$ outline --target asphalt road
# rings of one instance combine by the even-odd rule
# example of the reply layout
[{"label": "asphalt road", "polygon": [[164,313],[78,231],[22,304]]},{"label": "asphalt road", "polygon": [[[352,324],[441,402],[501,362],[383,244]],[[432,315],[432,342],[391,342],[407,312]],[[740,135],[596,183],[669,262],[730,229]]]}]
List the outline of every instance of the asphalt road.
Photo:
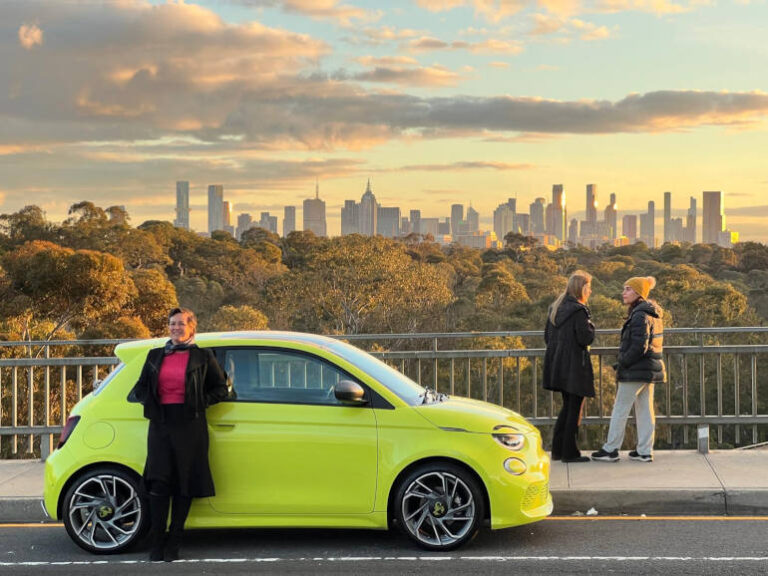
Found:
[{"label": "asphalt road", "polygon": [[461,575],[558,574],[705,575],[710,574],[755,575],[768,573],[768,518],[596,518],[554,518],[529,526],[494,532],[484,531],[466,547],[450,553],[437,554],[420,551],[398,532],[307,530],[237,530],[188,532],[182,552],[184,560],[171,564],[147,564],[145,549],[114,556],[95,556],[81,550],[70,541],[62,525],[0,525],[0,572],[4,575],[90,574],[126,576],[138,573],[189,574],[358,574],[405,575],[457,574]]}]

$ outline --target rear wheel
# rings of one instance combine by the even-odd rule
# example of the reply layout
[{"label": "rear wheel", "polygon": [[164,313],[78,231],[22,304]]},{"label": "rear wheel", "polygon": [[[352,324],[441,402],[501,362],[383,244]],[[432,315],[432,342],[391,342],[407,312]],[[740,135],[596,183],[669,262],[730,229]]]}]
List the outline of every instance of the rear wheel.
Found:
[{"label": "rear wheel", "polygon": [[69,535],[76,544],[87,551],[99,554],[110,554],[124,551],[139,539],[148,523],[147,503],[140,495],[138,478],[126,471],[111,467],[104,467],[90,470],[76,479],[67,491],[62,506],[62,516],[65,527]]},{"label": "rear wheel", "polygon": [[476,477],[459,466],[447,462],[421,465],[405,477],[398,487],[395,500],[395,515],[399,525],[411,539],[423,548],[431,550],[450,550],[460,547],[475,536],[484,517],[484,502],[482,489]]}]

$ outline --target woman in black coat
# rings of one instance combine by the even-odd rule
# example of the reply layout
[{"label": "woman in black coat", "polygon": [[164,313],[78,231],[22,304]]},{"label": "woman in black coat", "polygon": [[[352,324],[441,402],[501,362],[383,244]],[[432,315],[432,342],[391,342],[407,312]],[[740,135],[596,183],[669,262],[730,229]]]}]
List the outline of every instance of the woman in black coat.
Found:
[{"label": "woman in black coat", "polygon": [[563,403],[554,428],[552,442],[552,459],[567,462],[587,462],[589,458],[581,455],[576,440],[584,397],[594,397],[593,368],[588,348],[594,340],[595,330],[587,303],[591,290],[591,275],[583,271],[576,271],[569,278],[565,292],[558,297],[549,309],[544,335],[546,346],[543,374],[543,389],[561,392]]},{"label": "woman in black coat", "polygon": [[[147,444],[147,457],[143,478],[150,505],[150,532],[151,544],[150,561],[172,561],[178,559],[183,529],[193,498],[214,496],[214,487],[208,461],[208,433],[205,412],[207,407],[227,397],[226,379],[211,350],[198,348],[194,341],[197,322],[193,311],[182,308],[174,308],[169,315],[170,340],[163,347],[150,350],[138,381],[132,392],[132,397],[144,405],[144,416],[150,421]],[[172,501],[171,528],[166,536],[169,506]]]}]

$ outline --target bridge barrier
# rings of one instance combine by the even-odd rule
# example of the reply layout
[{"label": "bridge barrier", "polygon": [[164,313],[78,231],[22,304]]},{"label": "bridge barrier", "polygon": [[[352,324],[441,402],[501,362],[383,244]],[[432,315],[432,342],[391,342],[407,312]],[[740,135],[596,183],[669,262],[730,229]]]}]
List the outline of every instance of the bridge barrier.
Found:
[{"label": "bridge barrier", "polygon": [[[708,449],[711,440],[718,448],[738,447],[768,440],[768,384],[757,376],[768,370],[768,343],[727,343],[728,339],[751,342],[765,340],[768,328],[758,327],[732,328],[666,329],[665,342],[685,342],[663,348],[669,376],[668,383],[656,386],[657,447]],[[371,352],[423,385],[448,394],[456,394],[492,402],[517,411],[538,427],[552,427],[559,411],[559,395],[540,389],[544,352],[542,331],[512,331],[508,332],[334,335]],[[122,340],[0,342],[0,458],[14,458],[34,454],[46,459],[61,431],[70,409],[119,363],[117,357],[104,355]],[[617,355],[618,330],[598,330],[598,344],[609,343],[591,349],[595,375],[596,396],[585,402],[581,431],[587,443],[604,434],[604,426],[609,422],[615,387],[614,363]]]}]

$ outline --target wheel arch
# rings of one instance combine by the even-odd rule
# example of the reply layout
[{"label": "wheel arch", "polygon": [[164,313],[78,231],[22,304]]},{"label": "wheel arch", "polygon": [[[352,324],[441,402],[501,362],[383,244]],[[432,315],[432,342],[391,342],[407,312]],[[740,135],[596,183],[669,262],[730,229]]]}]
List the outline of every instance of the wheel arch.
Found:
[{"label": "wheel arch", "polygon": [[390,486],[388,495],[387,508],[387,518],[390,529],[395,518],[394,509],[394,502],[396,495],[397,489],[404,478],[408,475],[416,468],[425,465],[444,463],[448,463],[460,467],[475,479],[480,487],[482,492],[484,507],[484,513],[483,520],[487,520],[491,517],[490,512],[490,503],[487,486],[480,475],[470,466],[466,462],[450,457],[427,457],[413,462],[406,466],[396,477]]},{"label": "wheel arch", "polygon": [[79,469],[69,477],[60,490],[57,502],[57,518],[62,519],[62,507],[66,496],[71,486],[85,474],[95,469],[102,468],[106,468],[117,469],[126,473],[131,476],[139,483],[141,482],[141,475],[134,469],[129,466],[116,462],[106,461],[102,461],[89,464]]}]

